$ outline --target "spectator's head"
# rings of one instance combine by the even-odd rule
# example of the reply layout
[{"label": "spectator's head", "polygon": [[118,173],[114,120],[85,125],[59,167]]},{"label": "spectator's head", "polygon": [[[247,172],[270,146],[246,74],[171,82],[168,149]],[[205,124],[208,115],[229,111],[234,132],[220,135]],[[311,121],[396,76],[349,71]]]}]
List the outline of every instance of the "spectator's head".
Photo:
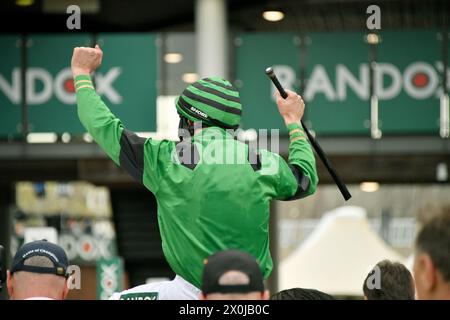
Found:
[{"label": "spectator's head", "polygon": [[271,296],[270,300],[335,300],[332,296],[320,291],[313,289],[295,288],[283,290]]},{"label": "spectator's head", "polygon": [[262,274],[258,264],[254,258],[248,254],[244,252],[236,250],[227,250],[221,252],[215,253],[206,260],[202,280],[202,292],[199,299],[212,300],[268,300],[268,291],[265,291]]},{"label": "spectator's head", "polygon": [[13,300],[36,299],[49,299],[62,300],[66,298],[68,293],[67,273],[68,261],[65,251],[57,245],[44,240],[26,243],[19,249],[14,257],[11,269],[7,274],[7,284],[9,296]]},{"label": "spectator's head", "polygon": [[392,262],[388,260],[383,260],[376,265],[369,273],[365,279],[363,285],[363,290],[365,299],[370,300],[414,300],[415,294],[414,280],[410,272],[403,264],[396,262]]},{"label": "spectator's head", "polygon": [[416,242],[416,247],[414,267],[414,276],[416,284],[418,298],[423,300],[434,299],[450,299],[450,208],[446,208],[441,214],[434,217],[425,224],[419,233]]}]

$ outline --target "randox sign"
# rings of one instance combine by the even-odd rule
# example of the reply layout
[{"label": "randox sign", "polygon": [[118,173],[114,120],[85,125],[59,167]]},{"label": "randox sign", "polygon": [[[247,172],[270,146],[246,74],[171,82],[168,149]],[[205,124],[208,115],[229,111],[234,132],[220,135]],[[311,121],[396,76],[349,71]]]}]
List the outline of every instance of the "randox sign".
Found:
[{"label": "randox sign", "polygon": [[[121,119],[132,131],[154,131],[156,126],[156,96],[157,62],[156,35],[147,33],[135,34],[99,34],[97,41],[105,52],[102,65],[94,76],[96,89],[115,115]],[[73,48],[77,46],[92,46],[91,35],[29,35],[27,50],[26,96],[29,109],[29,124],[31,132],[81,133],[85,132],[78,119],[75,105],[76,101],[70,63]],[[0,37],[0,47],[7,57],[0,66],[0,109],[2,116],[0,120],[0,135],[20,133],[21,111],[21,90],[20,57],[19,36]]]},{"label": "randox sign", "polygon": [[[69,67],[61,70],[54,77],[50,72],[43,68],[32,67],[27,70],[26,76],[27,100],[28,105],[38,105],[48,103],[52,98],[56,98],[61,104],[72,105],[76,103],[76,99],[71,69]],[[110,100],[112,104],[120,104],[123,99],[121,95],[114,87],[114,83],[121,73],[121,67],[114,67],[104,73],[98,72],[95,75],[96,90],[99,95],[104,96]],[[21,104],[21,71],[18,67],[13,69],[10,83],[4,76],[0,74],[0,92],[6,96],[12,104],[17,105]]]},{"label": "randox sign", "polygon": [[[247,34],[239,35],[236,49],[237,69],[237,84],[241,84],[244,124],[245,128],[284,128],[276,109],[273,98],[274,89],[262,74],[265,67],[272,65],[282,84],[287,88],[298,90],[300,65],[305,65],[305,90],[301,93],[307,103],[305,119],[312,129],[321,134],[369,134],[370,112],[369,45],[365,42],[363,33],[317,33],[301,37],[305,47],[300,48],[298,37],[293,34],[267,34],[263,35]],[[377,62],[374,66],[374,89],[379,101],[379,114],[381,129],[384,134],[396,133],[438,134],[439,98],[442,92],[442,80],[443,64],[441,60],[441,50],[436,31],[415,31],[413,32],[381,32],[381,42],[377,47]],[[254,47],[258,51],[258,55],[254,55]],[[450,68],[447,72],[450,79]]]},{"label": "randox sign", "polygon": [[[434,65],[421,61],[409,64],[403,71],[394,65],[389,63],[376,63],[374,70],[374,90],[379,100],[389,100],[397,98],[402,91],[411,98],[418,99],[438,98],[442,94],[442,89],[437,69],[443,70],[443,66],[441,61],[436,61]],[[347,91],[350,90],[362,100],[369,100],[369,64],[360,64],[358,67],[358,75],[353,74],[344,64],[337,64],[334,71],[335,79],[331,78],[330,76],[322,65],[315,65],[312,71],[305,91],[304,96],[307,101],[312,101],[317,94],[322,94],[330,101],[345,101],[347,98]],[[446,71],[450,73],[450,67]]]},{"label": "randox sign", "polygon": [[108,259],[102,259],[98,260],[96,267],[97,297],[98,300],[107,300],[115,292],[119,292],[123,290],[123,279],[124,271],[123,260],[119,257],[115,257]]},{"label": "randox sign", "polygon": [[[246,129],[280,129],[285,132],[284,125],[273,100],[273,87],[264,74],[266,66],[273,66],[282,84],[287,88],[299,89],[300,69],[305,75],[305,89],[302,93],[307,103],[305,122],[316,132],[323,135],[369,135],[370,112],[369,93],[369,46],[364,39],[365,33],[311,33],[301,37],[293,33],[250,33],[238,34],[235,39],[235,84],[240,90],[243,107],[242,126]],[[441,59],[442,48],[436,30],[397,32],[380,30],[381,42],[376,48],[377,63],[375,67],[374,85],[379,101],[379,123],[383,134],[439,134],[439,97],[441,90],[443,66]],[[97,73],[96,83],[97,89],[113,112],[133,131],[154,131],[156,124],[156,98],[157,52],[155,44],[156,35],[142,33],[138,34],[100,34],[98,40],[105,53],[102,66]],[[84,129],[79,122],[74,105],[73,84],[68,66],[73,47],[92,43],[89,35],[60,35],[62,36],[31,35],[28,51],[27,96],[29,100],[29,123],[32,131],[82,133]],[[1,36],[0,43],[3,58],[0,65],[0,135],[19,133],[21,120],[20,99],[20,49],[17,45],[18,36]]]}]

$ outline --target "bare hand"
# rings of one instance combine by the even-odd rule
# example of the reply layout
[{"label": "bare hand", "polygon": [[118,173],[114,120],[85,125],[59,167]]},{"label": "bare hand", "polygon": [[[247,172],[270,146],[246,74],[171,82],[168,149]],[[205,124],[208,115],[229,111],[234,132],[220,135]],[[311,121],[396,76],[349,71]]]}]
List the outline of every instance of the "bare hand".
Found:
[{"label": "bare hand", "polygon": [[88,75],[99,67],[102,61],[103,52],[97,44],[95,48],[83,47],[75,47],[73,53],[71,64],[72,71],[74,78],[78,75]]},{"label": "bare hand", "polygon": [[280,113],[284,120],[287,125],[291,123],[300,123],[304,113],[305,105],[300,95],[290,90],[285,90],[288,95],[287,99],[283,99],[278,91],[276,91],[276,102]]}]

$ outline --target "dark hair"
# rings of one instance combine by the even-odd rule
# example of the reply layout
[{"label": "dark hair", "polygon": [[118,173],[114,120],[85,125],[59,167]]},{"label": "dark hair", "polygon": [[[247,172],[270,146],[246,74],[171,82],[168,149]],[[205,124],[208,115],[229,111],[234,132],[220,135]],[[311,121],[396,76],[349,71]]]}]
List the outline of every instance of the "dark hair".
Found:
[{"label": "dark hair", "polygon": [[335,300],[332,296],[320,291],[313,289],[293,288],[278,292],[271,296],[270,300]]},{"label": "dark hair", "polygon": [[[410,272],[403,264],[396,262],[392,262],[388,260],[383,260],[376,265],[368,274],[364,281],[363,290],[365,297],[369,300],[415,300],[415,289],[413,277]],[[379,285],[372,288],[370,286],[372,277],[377,276],[376,271],[379,275]]]},{"label": "dark hair", "polygon": [[416,242],[416,248],[418,252],[423,252],[428,254],[436,267],[446,282],[450,282],[450,207],[446,207],[440,214],[433,217],[425,224],[419,233]]}]

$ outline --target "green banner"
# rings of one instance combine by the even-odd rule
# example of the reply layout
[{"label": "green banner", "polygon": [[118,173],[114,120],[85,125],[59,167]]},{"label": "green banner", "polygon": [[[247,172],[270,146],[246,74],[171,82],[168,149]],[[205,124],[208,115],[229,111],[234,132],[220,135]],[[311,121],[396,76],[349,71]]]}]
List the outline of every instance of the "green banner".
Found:
[{"label": "green banner", "polygon": [[16,66],[20,66],[20,35],[0,36],[0,50],[2,58],[0,60],[0,136],[15,135],[19,135],[21,131],[21,108],[20,103],[21,99],[20,82],[20,69]]},{"label": "green banner", "polygon": [[[111,109],[131,131],[156,131],[156,99],[157,61],[156,35],[145,33],[140,34],[101,34],[98,40],[104,52],[102,67],[95,73],[95,82],[97,91]],[[29,124],[31,132],[81,133],[85,131],[78,119],[76,108],[76,102],[70,65],[73,48],[77,46],[92,46],[92,36],[86,34],[68,35],[42,35],[29,36],[27,54],[28,58],[27,83],[27,102],[29,106]],[[2,49],[2,60],[0,66],[0,135],[20,133],[21,113],[20,47],[16,44],[20,38],[16,36],[1,36],[0,41],[0,49]]]},{"label": "green banner", "polygon": [[91,46],[91,40],[89,35],[83,35],[34,35],[29,38],[27,79],[27,100],[29,107],[29,120],[30,132],[51,132],[62,133],[64,132],[75,133],[85,132],[77,116],[76,101],[70,64],[73,48],[79,46]]},{"label": "green banner", "polygon": [[379,109],[381,122],[381,130],[385,133],[393,133],[397,134],[411,132],[419,134],[424,133],[439,133],[439,118],[440,104],[439,99],[442,81],[442,53],[441,43],[438,39],[438,33],[431,31],[415,31],[413,32],[390,32],[382,33],[378,53],[378,57],[384,77],[389,81],[380,93]]},{"label": "green banner", "polygon": [[116,257],[109,259],[102,259],[98,260],[96,270],[97,292],[97,300],[107,300],[115,292],[119,292],[123,290],[123,276],[124,272],[123,261],[120,257]]},{"label": "green banner", "polygon": [[[96,77],[97,89],[99,89],[100,81],[104,81],[105,89],[103,93],[105,101],[111,109],[114,114],[121,119],[127,128],[134,131],[156,131],[156,107],[158,66],[158,51],[156,47],[156,34],[145,33],[133,34],[127,33],[125,34],[100,34],[98,41],[104,52],[103,62],[99,72],[103,77]],[[114,90],[108,90],[108,85],[113,83]]]},{"label": "green banner", "polygon": [[[307,104],[304,121],[316,132],[323,135],[369,135],[371,109],[369,85],[369,46],[365,40],[365,33],[341,33],[311,33],[301,37],[293,33],[243,33],[235,36],[235,85],[239,88],[243,105],[242,126],[246,129],[285,129],[273,98],[274,87],[264,73],[266,67],[273,66],[283,85],[287,88],[299,90],[300,71],[305,73],[305,90],[301,93]],[[441,91],[443,67],[441,42],[436,31],[380,31],[381,42],[376,46],[374,72],[374,87],[378,96],[379,124],[383,134],[439,134],[439,99]],[[99,34],[97,41],[104,50],[103,64],[96,74],[95,79],[97,90],[114,113],[133,131],[156,131],[156,111],[158,51],[155,43],[156,35],[147,33],[127,34]],[[84,34],[70,35],[29,35],[28,54],[27,90],[30,130],[34,132],[80,133],[84,132],[76,114],[75,99],[70,71],[70,58],[74,46],[85,46],[91,44],[93,36]],[[0,36],[0,47],[2,54],[0,65],[0,136],[20,134],[21,124],[21,101],[20,56],[19,35]]]},{"label": "green banner", "polygon": [[370,116],[369,96],[368,44],[364,42],[364,33],[326,33],[308,35],[306,43],[306,89],[302,94],[306,102],[306,112],[305,119],[313,130],[321,134],[368,134],[368,128]]},{"label": "green banner", "polygon": [[[285,128],[271,98],[271,86],[263,72],[266,66],[275,65],[275,70],[285,88],[297,88],[300,69],[300,59],[305,68],[306,87],[302,95],[307,103],[304,121],[317,133],[325,135],[369,135],[371,110],[370,95],[369,45],[365,39],[365,33],[312,33],[302,37],[304,46],[299,48],[296,34],[240,34],[236,39],[236,85],[240,85],[243,105],[243,128]],[[384,134],[439,134],[439,98],[442,91],[441,85],[443,68],[442,64],[441,45],[436,31],[419,31],[393,32],[380,32],[381,42],[376,46],[374,72],[374,88],[378,98],[380,128]]]},{"label": "green banner", "polygon": [[250,34],[240,34],[235,39],[236,51],[235,55],[236,59],[236,79],[235,84],[239,89],[243,107],[242,116],[242,125],[245,129],[254,128],[280,129],[284,130],[285,125],[279,113],[273,96],[274,88],[264,71],[267,67],[273,66],[275,71],[283,85],[287,88],[298,90],[298,83],[296,74],[299,69],[300,58],[299,43],[299,38],[293,34],[284,33],[280,34],[254,33]]}]

